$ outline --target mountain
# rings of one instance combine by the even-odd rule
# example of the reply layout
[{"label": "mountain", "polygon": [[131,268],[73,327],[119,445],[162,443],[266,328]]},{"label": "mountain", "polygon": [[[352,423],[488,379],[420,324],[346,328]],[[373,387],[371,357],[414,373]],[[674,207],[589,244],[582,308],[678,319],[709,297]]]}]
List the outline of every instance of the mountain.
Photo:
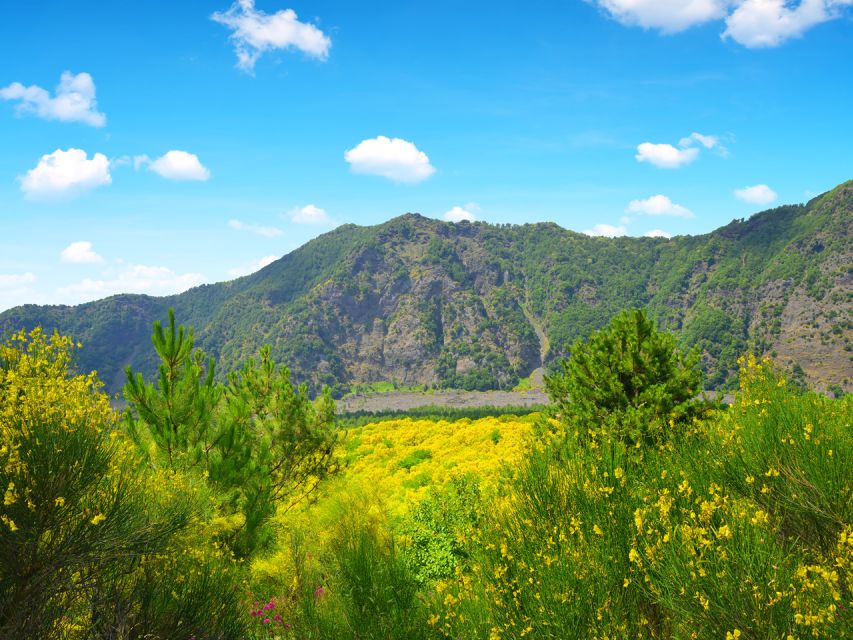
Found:
[{"label": "mountain", "polygon": [[534,370],[553,363],[574,339],[586,336],[623,308],[645,306],[662,326],[676,332],[682,345],[699,345],[710,388],[731,385],[738,355],[747,350],[768,353],[816,386],[840,385],[849,390],[853,373],[851,336],[853,299],[853,184],[852,180],[803,205],[782,206],[727,225],[706,235],[671,238],[592,238],[551,224],[501,225],[441,222],[410,213],[373,227],[345,225],[319,237],[250,276],[228,282],[201,286],[175,296],[120,295],[77,306],[21,306],[0,314],[0,333],[39,325],[68,334],[84,343],[79,366],[98,370],[111,392],[121,388],[126,364],[150,372],[155,365],[150,340],[151,323],[173,307],[180,323],[195,326],[198,345],[218,358],[220,371],[232,370],[264,344],[304,382],[336,385],[380,381],[475,389],[511,387]]}]

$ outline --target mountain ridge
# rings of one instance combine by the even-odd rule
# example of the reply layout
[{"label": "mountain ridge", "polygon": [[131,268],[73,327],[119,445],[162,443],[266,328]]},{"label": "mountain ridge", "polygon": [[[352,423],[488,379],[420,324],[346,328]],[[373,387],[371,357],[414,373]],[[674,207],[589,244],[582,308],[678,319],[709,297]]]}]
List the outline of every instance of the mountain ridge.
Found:
[{"label": "mountain ridge", "polygon": [[737,354],[749,350],[771,353],[820,388],[835,384],[850,389],[851,319],[853,180],[803,204],[781,206],[732,222],[704,235],[663,238],[592,238],[549,222],[518,225],[438,221],[411,212],[374,226],[344,225],[322,235],[254,273],[235,280],[197,287],[165,298],[126,293],[72,307],[25,305],[0,313],[0,333],[40,325],[69,334],[84,343],[79,366],[98,370],[111,392],[120,389],[126,364],[149,371],[155,366],[150,341],[151,324],[173,306],[180,323],[195,326],[198,344],[220,360],[220,370],[231,370],[266,342],[276,358],[292,367],[296,378],[315,386],[387,381],[405,384],[477,389],[510,387],[533,370],[566,354],[566,345],[601,326],[624,307],[644,306],[663,327],[675,331],[683,345],[699,345],[711,387],[732,385]]}]

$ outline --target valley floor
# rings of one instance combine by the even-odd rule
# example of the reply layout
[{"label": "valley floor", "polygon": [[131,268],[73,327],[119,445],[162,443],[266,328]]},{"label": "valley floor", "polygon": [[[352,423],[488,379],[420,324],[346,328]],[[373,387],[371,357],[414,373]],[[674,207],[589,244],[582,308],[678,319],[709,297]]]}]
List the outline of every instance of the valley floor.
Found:
[{"label": "valley floor", "polygon": [[441,390],[428,392],[408,391],[397,391],[366,393],[349,396],[336,402],[338,412],[342,414],[361,412],[385,412],[406,411],[417,408],[429,406],[459,408],[522,406],[527,407],[549,403],[547,394],[541,389],[532,389],[525,391],[485,391]]}]

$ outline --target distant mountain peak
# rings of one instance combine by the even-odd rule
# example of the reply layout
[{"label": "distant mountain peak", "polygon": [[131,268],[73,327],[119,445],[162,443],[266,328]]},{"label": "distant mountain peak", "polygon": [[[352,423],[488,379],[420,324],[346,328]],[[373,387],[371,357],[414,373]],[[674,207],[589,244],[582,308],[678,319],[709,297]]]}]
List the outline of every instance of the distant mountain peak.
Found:
[{"label": "distant mountain peak", "polygon": [[711,233],[656,242],[643,238],[594,239],[549,223],[514,225],[451,223],[409,212],[375,226],[344,225],[324,234],[251,275],[225,283],[205,285],[167,299],[125,294],[77,307],[27,305],[0,314],[0,332],[42,324],[82,340],[81,368],[98,370],[112,392],[121,388],[124,366],[153,370],[150,325],[174,306],[179,323],[195,326],[198,344],[220,360],[220,372],[232,369],[267,343],[277,359],[291,367],[297,379],[316,385],[387,381],[407,384],[479,388],[510,387],[544,364],[550,367],[572,341],[603,325],[622,308],[645,306],[663,327],[676,331],[683,346],[698,345],[704,354],[703,365],[713,386],[732,384],[738,354],[748,350],[774,354],[783,366],[798,366],[813,383],[849,385],[853,378],[850,293],[853,288],[851,235],[853,180],[803,205],[782,206],[727,225]]}]

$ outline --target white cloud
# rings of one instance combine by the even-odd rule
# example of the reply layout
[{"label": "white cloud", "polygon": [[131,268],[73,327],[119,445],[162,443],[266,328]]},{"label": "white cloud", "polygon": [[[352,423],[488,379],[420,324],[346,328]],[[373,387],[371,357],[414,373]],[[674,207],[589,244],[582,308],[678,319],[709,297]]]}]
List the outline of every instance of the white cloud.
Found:
[{"label": "white cloud", "polygon": [[844,7],[853,5],[853,0],[800,0],[795,5],[795,0],[586,0],[600,7],[619,22],[626,25],[658,30],[666,34],[674,33],[715,20],[725,19],[726,28],[722,36],[750,48],[778,46],[791,38],[798,37],[814,26],[840,17]]},{"label": "white cloud", "polygon": [[777,199],[777,193],[765,184],[760,184],[736,190],[734,195],[740,200],[749,203],[760,205],[766,205],[771,203]]},{"label": "white cloud", "polygon": [[89,301],[120,293],[137,293],[153,295],[168,295],[180,293],[203,282],[205,277],[198,273],[190,273],[178,274],[167,267],[127,264],[117,269],[108,270],[102,279],[85,279],[77,283],[58,288],[56,292],[59,298],[70,305]]},{"label": "white cloud", "polygon": [[290,220],[296,224],[317,225],[331,225],[336,223],[330,218],[325,210],[313,204],[309,204],[303,207],[292,209],[289,213]]},{"label": "white cloud", "polygon": [[445,212],[443,217],[446,221],[455,222],[466,221],[473,222],[477,219],[475,214],[476,208],[470,204],[463,207],[459,206],[455,206],[446,212]]},{"label": "white cloud", "polygon": [[282,230],[271,226],[263,226],[245,223],[235,219],[228,220],[228,226],[234,230],[250,232],[256,235],[267,237],[276,237],[282,235]]},{"label": "white cloud", "polygon": [[23,274],[0,274],[0,290],[5,290],[18,287],[25,285],[34,283],[38,278],[31,272],[27,272]]},{"label": "white cloud", "polygon": [[665,231],[658,229],[648,231],[644,235],[645,237],[658,238],[665,238],[667,239],[672,238],[672,234]]},{"label": "white cloud", "polygon": [[60,252],[60,258],[62,262],[77,264],[94,264],[103,262],[103,258],[92,250],[92,242],[86,241],[79,241],[72,243]]},{"label": "white cloud", "polygon": [[690,218],[695,216],[688,208],[674,203],[666,196],[659,194],[645,199],[637,199],[630,202],[626,210],[627,212],[631,213],[656,216],[670,216]]},{"label": "white cloud", "polygon": [[617,226],[606,224],[595,224],[592,229],[589,229],[581,232],[589,236],[598,237],[614,237],[626,235],[627,231],[626,226]]},{"label": "white cloud", "polygon": [[660,168],[678,168],[694,161],[700,154],[700,148],[696,147],[697,143],[706,149],[714,150],[723,157],[727,156],[728,151],[720,142],[718,136],[708,135],[694,132],[689,135],[680,139],[678,148],[670,144],[659,144],[647,142],[638,145],[635,158],[640,162],[648,162]]},{"label": "white cloud", "polygon": [[694,131],[691,135],[683,138],[679,142],[679,147],[686,148],[692,146],[694,142],[698,142],[707,149],[713,149],[719,145],[719,141],[718,137],[705,135],[695,132]]},{"label": "white cloud", "polygon": [[437,170],[431,165],[427,155],[410,142],[399,138],[390,139],[385,136],[379,136],[373,139],[365,139],[354,148],[346,151],[344,156],[354,173],[377,175],[399,182],[410,183],[422,182]]},{"label": "white cloud", "polygon": [[251,274],[259,270],[277,260],[278,256],[265,256],[248,264],[239,266],[228,270],[227,273],[231,278],[235,278]]},{"label": "white cloud", "polygon": [[744,46],[752,48],[773,47],[778,46],[788,39],[798,37],[813,26],[840,17],[841,7],[853,4],[853,0],[801,0],[796,7],[791,7],[792,3],[786,0],[744,0],[726,20],[726,28],[722,38],[730,38]]},{"label": "white cloud", "polygon": [[134,157],[134,165],[136,169],[147,164],[148,169],[167,179],[177,181],[207,181],[210,177],[210,171],[201,164],[197,155],[179,150],[171,150],[162,156],[151,162],[146,155]]},{"label": "white cloud", "polygon": [[139,155],[133,156],[132,161],[133,166],[134,170],[138,170],[144,166],[148,166],[152,163],[150,157],[146,154]]},{"label": "white cloud", "polygon": [[630,26],[638,26],[648,29],[657,29],[665,33],[675,33],[706,22],[722,18],[726,15],[728,0],[592,0],[596,4],[602,8],[620,23]]},{"label": "white cloud", "polygon": [[0,312],[19,305],[30,303],[42,303],[42,297],[33,289],[29,286],[37,281],[37,277],[32,272],[28,272],[21,274],[0,274]]},{"label": "white cloud", "polygon": [[55,97],[51,97],[48,91],[36,85],[26,87],[17,81],[0,90],[0,99],[18,101],[17,110],[21,113],[31,113],[41,118],[66,122],[80,122],[96,127],[103,127],[106,123],[106,116],[97,110],[96,91],[94,82],[90,74],[86,73],[73,74],[67,71],[61,74],[60,82],[56,89]]},{"label": "white cloud", "polygon": [[657,144],[648,142],[644,142],[637,146],[637,153],[635,157],[639,162],[647,162],[661,168],[678,168],[694,161],[699,156],[699,149],[691,147],[683,149],[679,149],[669,144]]},{"label": "white cloud", "polygon": [[238,59],[237,68],[251,73],[257,61],[263,53],[270,50],[295,48],[317,59],[326,60],[331,46],[331,39],[314,25],[299,21],[296,13],[291,9],[280,10],[272,15],[255,9],[254,0],[237,0],[228,10],[212,14],[211,19],[231,29],[232,33],[230,37],[233,42]]},{"label": "white cloud", "polygon": [[100,153],[95,153],[90,161],[87,157],[87,152],[79,149],[71,148],[66,151],[58,149],[52,153],[44,155],[36,166],[19,179],[22,190],[29,199],[46,199],[64,197],[74,197],[97,187],[111,184],[112,180],[109,171],[109,161],[106,156]]}]

